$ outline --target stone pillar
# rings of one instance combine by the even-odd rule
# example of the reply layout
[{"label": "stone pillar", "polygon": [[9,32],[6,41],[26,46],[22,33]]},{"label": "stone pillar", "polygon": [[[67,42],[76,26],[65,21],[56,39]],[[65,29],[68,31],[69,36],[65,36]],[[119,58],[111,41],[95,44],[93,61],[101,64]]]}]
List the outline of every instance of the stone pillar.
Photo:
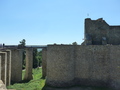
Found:
[{"label": "stone pillar", "polygon": [[22,81],[22,62],[23,56],[22,58],[23,54],[23,52],[22,54],[23,50],[13,49],[11,51],[11,82],[16,83]]},{"label": "stone pillar", "polygon": [[1,73],[2,75],[1,70],[1,55],[0,58],[0,81],[1,79]]},{"label": "stone pillar", "polygon": [[5,85],[2,81],[1,79],[0,81],[0,90],[7,90]]},{"label": "stone pillar", "polygon": [[7,69],[7,53],[5,52],[0,52],[1,60],[1,79],[6,86],[6,81]]},{"label": "stone pillar", "polygon": [[42,78],[45,78],[46,76],[46,74],[47,70],[46,72],[47,62],[47,48],[43,48],[42,51]]},{"label": "stone pillar", "polygon": [[32,79],[33,79],[32,75],[33,61],[33,49],[31,48],[26,48],[26,64],[25,73],[24,80],[28,81]]},{"label": "stone pillar", "polygon": [[11,81],[11,50],[4,50],[6,51],[2,51],[7,53],[7,63],[6,61],[7,65],[6,63],[7,67],[6,73],[7,71],[6,80],[6,86],[10,85]]}]

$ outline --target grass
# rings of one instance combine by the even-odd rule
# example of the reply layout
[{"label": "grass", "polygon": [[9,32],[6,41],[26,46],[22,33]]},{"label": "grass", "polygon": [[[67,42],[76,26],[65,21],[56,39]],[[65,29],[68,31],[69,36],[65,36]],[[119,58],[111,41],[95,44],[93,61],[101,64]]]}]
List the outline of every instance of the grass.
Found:
[{"label": "grass", "polygon": [[[28,82],[24,82],[24,81],[20,83],[16,83],[12,85],[8,86],[7,85],[7,89],[11,89],[22,90],[42,90],[42,89],[45,84],[45,79],[41,79],[42,75],[42,69],[40,68],[35,68],[37,69],[33,69],[33,80],[32,80]],[[24,77],[25,71],[23,71],[22,75],[22,79]]]},{"label": "grass", "polygon": [[[58,88],[47,86],[44,87],[45,83],[45,79],[40,78],[42,77],[42,68],[35,68],[37,69],[33,69],[33,80],[32,80],[28,82],[24,82],[24,81],[20,83],[12,84],[14,85],[7,86],[7,89],[11,89],[22,90],[42,90],[43,86],[45,90],[49,90],[47,89],[54,90],[76,90],[77,89],[78,90],[79,87],[79,90],[109,90],[111,89],[100,87],[93,87],[79,86],[70,87],[66,88],[68,87],[64,88]],[[22,74],[22,79],[24,77],[25,71],[23,71]]]}]

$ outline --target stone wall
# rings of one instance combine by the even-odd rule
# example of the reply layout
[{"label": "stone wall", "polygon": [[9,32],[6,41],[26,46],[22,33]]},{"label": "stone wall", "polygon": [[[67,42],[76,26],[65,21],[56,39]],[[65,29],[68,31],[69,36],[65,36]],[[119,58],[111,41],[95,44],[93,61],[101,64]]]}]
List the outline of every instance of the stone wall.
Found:
[{"label": "stone wall", "polygon": [[47,48],[43,48],[42,51],[42,78],[45,78],[46,77],[47,69],[46,71],[47,65]]},{"label": "stone wall", "polygon": [[91,43],[90,44],[93,45],[103,45],[102,41],[106,41],[106,45],[107,44],[119,45],[120,43],[120,26],[111,26],[106,23],[105,20],[104,20],[101,18],[97,20],[91,20],[90,18],[86,18],[88,19],[85,19],[85,39],[86,45],[90,45],[89,44],[90,41],[88,40],[91,40]]},{"label": "stone wall", "polygon": [[0,51],[0,58],[1,56],[0,63],[0,81],[1,79],[6,86],[10,85],[11,81],[10,83],[11,79],[11,62],[10,64],[11,60],[11,51],[9,50],[4,50]]},{"label": "stone wall", "polygon": [[111,43],[112,45],[112,43],[116,45],[119,45],[120,43],[120,26],[110,26],[109,29],[109,36],[108,43]]},{"label": "stone wall", "polygon": [[[21,49],[1,49],[0,52],[0,81],[1,79],[6,86],[7,86],[11,84],[11,82],[13,83],[17,83],[21,81],[22,81],[22,64],[23,54],[23,50]],[[31,48],[26,48],[26,71],[24,79],[26,80],[30,80],[32,79],[32,75],[33,59],[33,49]]]},{"label": "stone wall", "polygon": [[78,45],[74,46],[70,45],[52,45],[47,47],[47,77],[46,84],[49,85],[53,86],[58,87],[70,86],[75,84],[76,85],[96,86],[104,86],[116,88],[120,89],[120,59],[119,61],[120,55],[120,46],[115,45],[117,46],[107,45],[106,46],[100,45],[94,45],[84,46]]},{"label": "stone wall", "polygon": [[26,48],[26,62],[25,73],[24,80],[29,81],[32,79],[33,79],[32,73],[33,63],[33,48]]},{"label": "stone wall", "polygon": [[12,49],[11,52],[11,80],[14,84],[15,83],[22,81],[22,62],[23,56],[22,58],[23,54],[22,52],[24,51],[16,49]]},{"label": "stone wall", "polygon": [[7,57],[6,68],[6,86],[10,85],[11,83],[11,50],[4,50],[1,52],[6,52],[7,53]]},{"label": "stone wall", "polygon": [[0,77],[1,75],[1,79],[6,86],[6,63],[7,57],[7,53],[3,52],[0,52],[1,60],[1,68],[0,69],[1,73]]},{"label": "stone wall", "polygon": [[74,65],[75,67],[74,62],[74,47],[70,46],[58,46],[54,45],[56,46],[48,46],[47,51],[47,79],[46,83],[49,85],[54,86],[67,86],[65,85],[69,86],[74,83],[72,82],[74,79]]}]

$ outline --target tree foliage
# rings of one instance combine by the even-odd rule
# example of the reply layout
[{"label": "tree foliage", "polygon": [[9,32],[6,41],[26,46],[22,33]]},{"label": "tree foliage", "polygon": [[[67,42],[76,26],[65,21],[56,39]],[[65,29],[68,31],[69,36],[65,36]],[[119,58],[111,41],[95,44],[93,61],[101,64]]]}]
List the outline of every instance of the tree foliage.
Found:
[{"label": "tree foliage", "polygon": [[23,46],[27,45],[26,44],[26,40],[24,39],[20,41],[20,45]]},{"label": "tree foliage", "polygon": [[73,42],[72,45],[77,45],[77,42]]},{"label": "tree foliage", "polygon": [[[41,66],[42,60],[42,51],[38,51],[37,49],[33,49],[33,68],[35,68]],[[24,48],[26,44],[26,40],[24,39],[20,41],[20,44],[18,44],[19,47],[23,49],[23,59],[22,63],[23,67],[21,68],[25,69],[26,59],[25,60],[26,54],[26,52]]]},{"label": "tree foliage", "polygon": [[37,49],[34,49],[33,52],[33,68],[35,68],[41,66],[42,60],[42,52],[41,51],[37,51]]},{"label": "tree foliage", "polygon": [[[25,61],[26,54],[25,56],[26,52],[23,48],[23,56],[22,63],[23,67],[21,68],[25,69],[26,59]],[[26,40],[24,39],[18,42],[21,44],[17,44],[19,45],[17,46],[21,48],[22,46],[22,48],[25,47],[26,43]]]}]

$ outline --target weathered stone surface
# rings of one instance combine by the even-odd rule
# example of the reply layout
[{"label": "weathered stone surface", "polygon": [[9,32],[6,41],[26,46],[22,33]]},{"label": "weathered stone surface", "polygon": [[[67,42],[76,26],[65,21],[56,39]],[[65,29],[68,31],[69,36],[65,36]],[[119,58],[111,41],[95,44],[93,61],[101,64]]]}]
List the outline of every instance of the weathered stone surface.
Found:
[{"label": "weathered stone surface", "polygon": [[114,88],[117,90],[119,90],[120,88],[120,69],[119,71],[120,63],[120,59],[119,61],[120,55],[120,46],[118,45],[115,46],[111,45],[93,45],[83,46],[79,45],[75,46],[59,45],[49,45],[47,49],[47,77],[46,84],[56,87],[62,87],[71,85],[75,84],[76,85],[97,86],[102,86]]},{"label": "weathered stone surface", "polygon": [[69,87],[62,88],[64,87],[60,88],[56,88],[58,87],[54,88],[56,87],[51,87],[47,86],[42,89],[44,90],[114,90],[110,88],[101,88],[103,89],[92,87],[83,87],[79,86]]},{"label": "weathered stone surface", "polygon": [[62,87],[66,86],[70,86],[73,85],[74,75],[74,71],[75,73],[74,69],[75,65],[74,64],[75,60],[74,62],[74,47],[70,46],[59,46],[53,45],[55,46],[48,46],[47,51],[47,78],[46,82],[48,85]]},{"label": "weathered stone surface", "polygon": [[47,48],[44,48],[42,51],[42,77],[45,78],[46,76],[47,70],[46,72],[47,62]]},{"label": "weathered stone surface", "polygon": [[0,81],[0,90],[7,90],[5,85],[2,81],[1,79]]},{"label": "weathered stone surface", "polygon": [[7,61],[6,64],[7,62],[6,68],[7,66],[6,75],[6,86],[10,85],[11,81],[11,50],[5,50],[1,52],[6,52],[7,54]]},{"label": "weathered stone surface", "polygon": [[7,69],[7,53],[5,52],[0,52],[1,60],[1,79],[6,86],[6,81]]},{"label": "weathered stone surface", "polygon": [[120,46],[111,46],[110,49],[110,77],[111,81],[110,85],[118,89],[119,90],[120,90]]},{"label": "weathered stone surface", "polygon": [[[120,25],[118,26],[111,26],[106,23],[105,20],[101,19],[103,18],[96,20],[91,20],[90,18],[86,18],[88,19],[85,19],[85,41],[86,44],[85,45],[103,45],[107,43],[108,44],[119,45],[120,43]],[[86,36],[89,35],[90,35],[92,40],[92,44],[87,44],[88,42],[87,37]],[[103,37],[106,38],[106,41],[102,41]]]},{"label": "weathered stone surface", "polygon": [[32,79],[33,79],[32,75],[33,61],[33,49],[31,48],[26,48],[26,62],[25,75],[24,80],[28,81]]},{"label": "weathered stone surface", "polygon": [[22,81],[22,58],[23,60],[22,56],[23,56],[22,50],[14,49],[12,50],[11,51],[11,80],[14,84],[15,83]]},{"label": "weathered stone surface", "polygon": [[110,79],[110,69],[108,68],[110,68],[109,57],[110,59],[109,54],[109,47],[105,46],[100,46],[96,45],[98,46],[87,46],[83,47],[79,46],[76,47],[76,57],[75,62],[76,60],[76,70],[75,68],[76,73],[75,77],[76,79],[76,83],[80,85],[84,85],[97,86],[108,86],[109,83],[108,83]]}]

